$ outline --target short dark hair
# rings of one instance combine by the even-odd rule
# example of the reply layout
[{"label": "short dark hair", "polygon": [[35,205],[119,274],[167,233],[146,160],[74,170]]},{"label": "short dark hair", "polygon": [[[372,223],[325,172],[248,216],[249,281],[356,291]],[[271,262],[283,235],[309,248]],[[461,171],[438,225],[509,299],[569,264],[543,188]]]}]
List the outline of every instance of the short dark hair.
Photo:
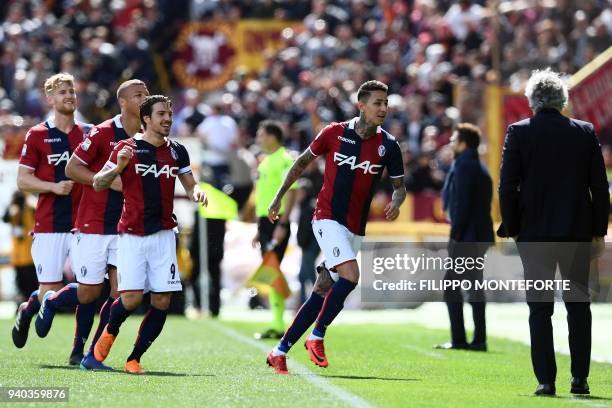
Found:
[{"label": "short dark hair", "polygon": [[464,122],[466,123],[460,123],[456,125],[455,130],[458,135],[458,142],[465,142],[468,148],[477,149],[480,143],[481,132],[479,128],[475,125],[470,123]]},{"label": "short dark hair", "polygon": [[382,91],[388,94],[388,86],[380,81],[374,80],[369,81],[365,82],[360,86],[358,90],[357,97],[358,101],[367,101],[373,91]]},{"label": "short dark hair", "polygon": [[279,143],[283,143],[283,132],[281,124],[279,122],[272,120],[265,120],[260,122],[258,127],[264,129],[265,133],[272,134],[276,138]]},{"label": "short dark hair", "polygon": [[151,116],[152,112],[152,108],[154,104],[162,102],[162,103],[166,103],[172,106],[172,102],[171,99],[163,95],[151,95],[147,96],[141,104],[139,109],[140,113],[140,120],[144,128],[146,129],[146,124],[144,120],[144,116]]},{"label": "short dark hair", "polygon": [[117,99],[121,98],[127,89],[132,86],[136,85],[143,86],[146,88],[146,84],[142,81],[138,79],[132,79],[124,82],[120,84],[117,90]]}]

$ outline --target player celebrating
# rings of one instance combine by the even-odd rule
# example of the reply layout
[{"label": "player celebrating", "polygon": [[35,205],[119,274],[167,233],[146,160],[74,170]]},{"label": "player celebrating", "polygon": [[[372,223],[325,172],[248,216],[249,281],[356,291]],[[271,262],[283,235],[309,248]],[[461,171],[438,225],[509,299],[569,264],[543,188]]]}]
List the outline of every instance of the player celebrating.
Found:
[{"label": "player celebrating", "polygon": [[177,263],[174,231],[176,223],[172,216],[175,185],[175,178],[179,179],[188,195],[194,202],[207,204],[206,196],[198,187],[191,171],[189,156],[184,146],[167,138],[172,124],[172,104],[169,98],[160,94],[146,97],[140,108],[140,118],[144,128],[143,136],[122,141],[116,146],[104,168],[94,176],[93,188],[97,191],[109,188],[117,175],[121,175],[124,197],[124,203],[118,227],[118,263],[117,267],[119,298],[112,304],[109,320],[94,348],[94,357],[100,363],[106,358],[123,322],[141,303],[146,282],[151,291],[151,305],[141,324],[135,346],[124,367],[124,371],[135,374],[143,373],[140,363],[141,357],[161,332],[165,322],[172,292],[182,290]]},{"label": "player celebrating", "polygon": [[27,302],[22,303],[18,308],[15,324],[12,330],[12,338],[16,347],[23,348],[27,340],[31,319],[39,311],[41,303],[62,287],[64,265],[69,256],[72,237],[71,230],[74,224],[81,195],[81,186],[65,176],[65,167],[72,153],[77,147],[91,126],[75,122],[74,115],[77,104],[73,75],[60,73],[49,77],[44,84],[45,93],[53,115],[48,120],[33,127],[28,131],[19,164],[17,184],[21,191],[39,194],[35,216],[35,224],[33,229],[34,239],[32,246],[32,255],[36,268],[40,288],[33,292]]},{"label": "player celebrating", "polygon": [[392,136],[381,128],[387,112],[387,86],[379,81],[369,81],[362,84],[358,91],[358,105],[360,116],[344,123],[333,123],[324,128],[291,167],[281,187],[269,207],[269,219],[273,222],[277,220],[282,198],[310,162],[320,155],[326,154],[326,162],[323,187],[318,196],[312,223],[314,234],[325,257],[325,263],[317,269],[319,273],[310,298],[302,305],[293,322],[279,343],[268,355],[267,362],[278,374],[287,374],[286,354],[316,319],[316,326],[304,344],[312,361],[320,367],[328,367],[328,361],[325,355],[323,339],[327,328],[342,309],[346,298],[356,286],[359,279],[359,272],[356,256],[365,232],[365,227],[375,185],[380,178],[384,167],[388,169],[394,190],[391,201],[385,208],[386,219],[393,220],[399,216],[399,208],[406,196],[401,152],[398,144]]},{"label": "player celebrating", "polygon": [[[93,348],[108,320],[110,308],[117,295],[116,269],[117,235],[117,227],[123,203],[120,178],[116,178],[111,185],[111,189],[97,192],[92,187],[94,175],[103,168],[115,145],[119,142],[134,136],[141,128],[139,113],[139,106],[149,93],[143,81],[135,79],[121,83],[117,91],[117,97],[122,113],[94,127],[73,154],[66,167],[66,175],[79,183],[83,184],[82,204],[79,208],[75,225],[77,230],[71,253],[72,263],[78,283],[71,283],[49,299],[42,305],[43,315],[42,319],[37,319],[37,333],[45,335],[49,332],[56,310],[63,307],[77,305],[76,314],[77,325],[71,364],[80,364],[83,369],[107,370],[111,368],[97,362],[93,356]],[[87,356],[83,358],[84,344],[92,328],[95,312],[95,302],[102,293],[104,279],[107,269],[111,286],[110,296],[103,305],[100,312],[100,321]]]}]

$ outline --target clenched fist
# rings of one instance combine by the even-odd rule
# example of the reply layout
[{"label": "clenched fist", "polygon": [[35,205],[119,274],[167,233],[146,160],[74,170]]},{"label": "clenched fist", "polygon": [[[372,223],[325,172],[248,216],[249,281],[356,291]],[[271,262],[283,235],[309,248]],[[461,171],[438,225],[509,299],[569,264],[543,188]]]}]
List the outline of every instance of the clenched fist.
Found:
[{"label": "clenched fist", "polygon": [[120,171],[121,171],[126,167],[130,160],[133,156],[133,150],[132,148],[128,146],[124,146],[119,152],[117,156],[117,166],[119,170]]},{"label": "clenched fist", "polygon": [[53,192],[54,194],[64,196],[70,194],[74,184],[74,181],[69,180],[65,180],[54,184]]}]

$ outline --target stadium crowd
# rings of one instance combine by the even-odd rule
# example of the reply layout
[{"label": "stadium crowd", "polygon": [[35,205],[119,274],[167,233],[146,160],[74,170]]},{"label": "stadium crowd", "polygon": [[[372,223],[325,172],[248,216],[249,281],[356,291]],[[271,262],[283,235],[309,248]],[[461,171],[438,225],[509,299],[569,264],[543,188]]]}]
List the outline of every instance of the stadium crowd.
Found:
[{"label": "stadium crowd", "polygon": [[[239,67],[214,104],[237,122],[240,145],[251,147],[258,123],[265,118],[278,119],[287,125],[287,147],[303,150],[324,124],[355,116],[354,94],[358,85],[367,79],[378,79],[390,86],[389,111],[385,127],[399,140],[404,151],[408,191],[439,190],[452,160],[452,152],[447,146],[453,125],[460,120],[483,125],[482,90],[485,83],[497,80],[519,91],[533,68],[548,66],[571,75],[609,46],[612,35],[612,10],[608,0],[509,0],[505,1],[393,0],[286,0],[216,0],[49,0],[45,1],[9,0],[0,4],[0,131],[5,143],[5,158],[18,153],[26,129],[43,118],[47,109],[41,82],[54,72],[65,71],[76,76],[80,119],[95,124],[117,112],[113,93],[120,82],[133,77],[142,79],[153,93],[163,91],[174,95],[176,122],[172,133],[179,137],[194,135],[205,117],[212,114],[210,95],[180,88],[170,73],[175,38],[181,25],[188,20],[232,20],[252,18],[270,18],[302,21],[303,30],[286,28],[282,34],[283,46],[279,52],[266,54],[266,67],[259,73],[248,73]],[[458,107],[453,105],[453,87],[462,83],[469,94]]]}]

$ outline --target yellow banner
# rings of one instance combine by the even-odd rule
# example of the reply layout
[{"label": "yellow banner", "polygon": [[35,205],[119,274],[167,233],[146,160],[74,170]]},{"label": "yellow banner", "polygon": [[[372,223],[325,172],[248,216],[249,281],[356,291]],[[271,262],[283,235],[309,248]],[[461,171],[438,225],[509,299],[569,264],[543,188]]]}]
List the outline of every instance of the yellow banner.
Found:
[{"label": "yellow banner", "polygon": [[268,20],[242,20],[236,23],[218,22],[192,22],[185,24],[177,38],[172,69],[174,74],[183,86],[196,88],[204,91],[218,89],[234,76],[236,68],[240,67],[252,72],[261,70],[265,65],[265,54],[280,50],[283,45],[281,38],[282,31],[286,28],[299,26],[299,22]]},{"label": "yellow banner", "polygon": [[252,71],[258,71],[265,67],[265,54],[268,52],[275,52],[281,49],[283,45],[281,38],[281,34],[284,29],[290,27],[292,28],[298,23],[289,21],[263,20],[243,20],[237,23],[235,33],[235,40],[238,50],[237,60],[238,66],[243,66]]}]

